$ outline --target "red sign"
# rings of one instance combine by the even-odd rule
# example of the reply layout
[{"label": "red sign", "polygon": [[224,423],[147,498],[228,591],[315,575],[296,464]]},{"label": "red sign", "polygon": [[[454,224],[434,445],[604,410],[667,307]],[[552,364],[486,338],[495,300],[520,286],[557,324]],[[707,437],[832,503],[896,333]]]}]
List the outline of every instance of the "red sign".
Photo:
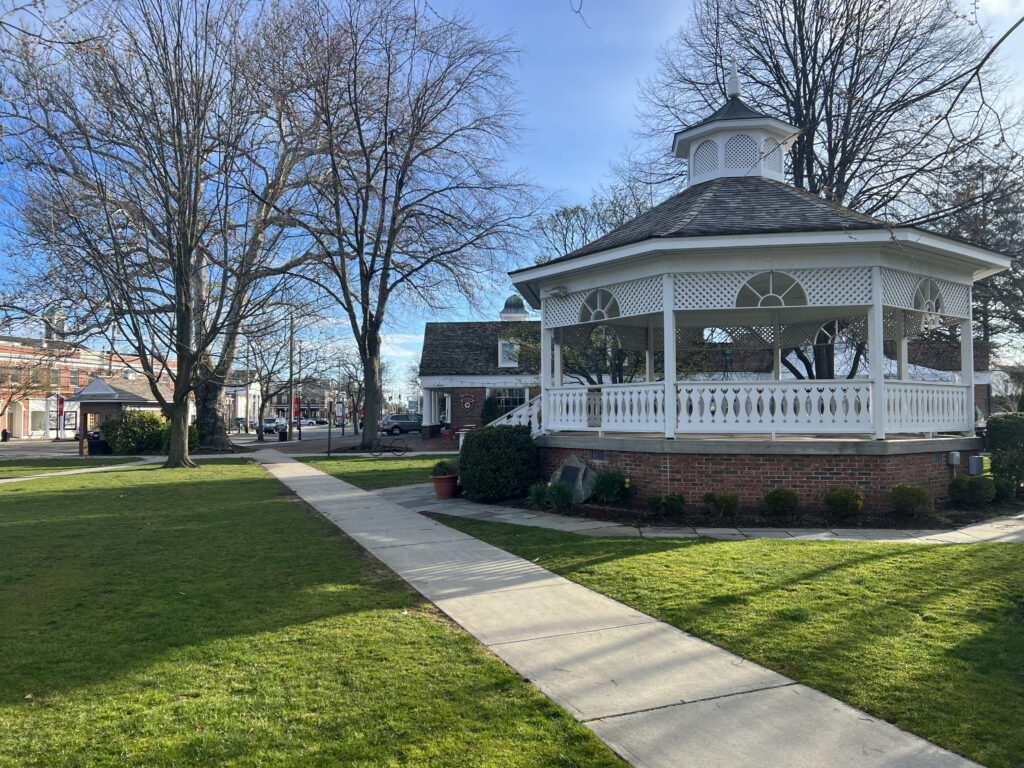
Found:
[{"label": "red sign", "polygon": [[462,405],[465,410],[469,410],[473,407],[475,400],[474,396],[471,394],[463,394],[461,400],[462,398]]},{"label": "red sign", "polygon": [[293,416],[298,418],[300,414],[300,397],[297,395],[294,399],[293,408]]},{"label": "red sign", "polygon": [[63,397],[58,397],[58,414],[61,418],[64,414],[65,400]]}]

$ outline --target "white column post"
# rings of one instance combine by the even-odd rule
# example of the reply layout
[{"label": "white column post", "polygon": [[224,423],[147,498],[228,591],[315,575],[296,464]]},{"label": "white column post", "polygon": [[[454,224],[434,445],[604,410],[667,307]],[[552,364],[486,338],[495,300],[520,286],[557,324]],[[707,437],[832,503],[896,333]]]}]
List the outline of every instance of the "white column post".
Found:
[{"label": "white column post", "polygon": [[675,433],[677,417],[676,372],[676,339],[674,309],[674,277],[670,274],[663,274],[663,301],[665,392],[665,437],[671,439],[675,438]]},{"label": "white column post", "polygon": [[562,350],[561,337],[561,331],[553,331],[553,364],[551,377],[553,386],[558,387],[562,386],[563,382]]},{"label": "white column post", "polygon": [[875,439],[885,439],[886,404],[884,386],[884,345],[883,322],[883,289],[880,266],[872,267],[872,302],[868,315],[868,345],[870,369],[870,377],[872,390],[871,399],[872,418]]},{"label": "white column post", "polygon": [[[968,386],[965,392],[966,404],[966,421],[964,433],[972,437],[975,432],[975,412],[976,408],[974,386],[973,326],[972,319],[968,318],[960,323],[959,327],[961,346],[961,375],[962,383]],[[968,307],[973,306],[969,302]]]},{"label": "white column post", "polygon": [[647,323],[647,346],[645,362],[646,382],[654,382],[654,318],[650,317]]},{"label": "white column post", "polygon": [[906,335],[904,312],[901,310],[896,310],[896,320],[895,324],[896,338],[897,379],[904,382],[907,378],[908,342]]},{"label": "white column post", "polygon": [[437,409],[436,390],[425,388],[423,390],[423,426],[433,426],[437,424]]},{"label": "white column post", "polygon": [[775,381],[781,381],[781,326],[777,312],[774,316],[773,343],[773,377]]},{"label": "white column post", "polygon": [[549,405],[552,382],[552,354],[553,332],[546,326],[546,299],[542,299],[541,333],[541,402],[543,418],[548,420],[550,412]]}]

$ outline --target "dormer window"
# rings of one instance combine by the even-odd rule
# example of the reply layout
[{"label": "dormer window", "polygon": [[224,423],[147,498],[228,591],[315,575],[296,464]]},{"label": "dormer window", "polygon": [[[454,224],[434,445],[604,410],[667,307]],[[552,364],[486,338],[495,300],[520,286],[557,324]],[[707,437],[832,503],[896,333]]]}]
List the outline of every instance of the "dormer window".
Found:
[{"label": "dormer window", "polygon": [[498,367],[517,367],[519,360],[520,345],[516,342],[505,340],[499,340],[498,359]]}]

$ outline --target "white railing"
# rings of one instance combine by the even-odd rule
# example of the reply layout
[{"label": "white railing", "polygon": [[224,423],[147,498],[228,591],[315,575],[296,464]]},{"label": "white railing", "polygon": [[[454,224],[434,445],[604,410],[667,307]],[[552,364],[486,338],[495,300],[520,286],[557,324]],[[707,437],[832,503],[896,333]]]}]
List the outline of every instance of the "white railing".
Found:
[{"label": "white railing", "polygon": [[600,426],[602,430],[617,431],[663,431],[665,423],[665,385],[652,383],[636,384],[604,385],[600,388]]},{"label": "white railing", "polygon": [[532,434],[537,435],[541,430],[540,397],[539,395],[514,409],[500,416],[492,422],[492,425],[526,425],[531,427]]},{"label": "white railing", "polygon": [[[805,380],[801,381],[683,382],[676,383],[676,433],[775,434],[870,434],[875,431],[872,416],[873,384],[864,380]],[[565,387],[549,390],[545,431],[665,432],[665,384],[649,383]],[[970,386],[927,382],[885,381],[879,409],[883,409],[886,433],[918,433],[971,430],[973,423],[973,393]]]},{"label": "white railing", "polygon": [[588,430],[588,424],[593,422],[595,415],[599,417],[594,411],[593,398],[588,402],[588,387],[563,387],[550,390],[548,394],[547,410],[551,412],[544,415],[546,430]]},{"label": "white railing", "polygon": [[886,431],[893,433],[910,432],[970,431],[974,424],[973,389],[968,385],[928,382],[885,381],[885,401]]},{"label": "white railing", "polygon": [[683,382],[677,384],[677,432],[794,433],[860,433],[873,431],[870,411],[871,387],[869,382],[830,381],[817,380],[793,382],[707,383]]}]

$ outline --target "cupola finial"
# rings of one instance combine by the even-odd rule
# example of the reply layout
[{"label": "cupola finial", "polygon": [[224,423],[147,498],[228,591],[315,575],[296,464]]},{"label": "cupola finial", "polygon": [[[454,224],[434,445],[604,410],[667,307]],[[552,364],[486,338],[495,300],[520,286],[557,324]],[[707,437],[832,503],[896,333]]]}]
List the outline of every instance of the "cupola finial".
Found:
[{"label": "cupola finial", "polygon": [[727,85],[727,97],[730,98],[741,96],[741,87],[736,56],[732,56],[731,61],[731,71]]}]

